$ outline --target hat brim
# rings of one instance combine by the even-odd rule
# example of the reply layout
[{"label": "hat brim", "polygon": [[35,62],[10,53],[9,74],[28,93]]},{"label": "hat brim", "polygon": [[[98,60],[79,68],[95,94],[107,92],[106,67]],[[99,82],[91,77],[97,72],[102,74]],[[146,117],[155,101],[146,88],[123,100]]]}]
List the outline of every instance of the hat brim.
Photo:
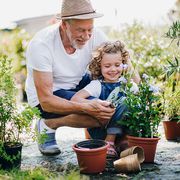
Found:
[{"label": "hat brim", "polygon": [[103,16],[103,14],[99,13],[90,13],[92,14],[88,14],[73,16],[61,17],[61,14],[57,14],[56,17],[57,20],[74,19],[89,19],[98,18]]}]

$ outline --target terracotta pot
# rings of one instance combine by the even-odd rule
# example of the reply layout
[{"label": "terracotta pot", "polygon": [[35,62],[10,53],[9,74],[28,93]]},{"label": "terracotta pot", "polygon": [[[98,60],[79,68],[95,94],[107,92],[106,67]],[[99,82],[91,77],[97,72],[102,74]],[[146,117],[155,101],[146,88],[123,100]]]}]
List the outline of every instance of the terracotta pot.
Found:
[{"label": "terracotta pot", "polygon": [[131,146],[133,147],[129,147],[129,148],[125,150],[120,153],[120,158],[122,158],[130,155],[137,154],[138,160],[140,163],[144,162],[145,158],[144,155],[144,151],[142,147],[138,146]]},{"label": "terracotta pot", "polygon": [[11,159],[10,161],[6,159],[0,155],[0,167],[5,170],[10,170],[14,168],[19,169],[21,165],[21,158],[22,148],[22,144],[20,143],[14,143],[8,142],[4,144],[4,149],[6,153],[10,158]]},{"label": "terracotta pot", "polygon": [[85,140],[87,141],[82,141],[72,146],[73,149],[76,153],[81,174],[82,173],[97,173],[101,172],[105,169],[106,163],[106,158],[108,143],[102,140]]},{"label": "terracotta pot", "polygon": [[91,139],[91,137],[86,127],[85,129],[84,127],[85,139]]},{"label": "terracotta pot", "polygon": [[180,123],[178,123],[175,121],[163,121],[163,125],[166,139],[169,140],[176,140],[179,136],[180,138]]},{"label": "terracotta pot", "polygon": [[140,163],[138,159],[138,155],[136,154],[131,154],[133,155],[129,155],[125,157],[119,159],[113,162],[114,168],[115,166],[116,171],[121,172],[134,172],[141,171]]},{"label": "terracotta pot", "polygon": [[139,146],[143,148],[144,150],[145,159],[144,162],[151,163],[155,162],[154,161],[156,150],[157,144],[160,139],[161,138],[143,138],[139,137],[127,136],[128,140],[129,147],[135,146]]},{"label": "terracotta pot", "polygon": [[180,138],[180,122],[178,124],[177,122],[176,130],[177,128],[176,132],[177,138]]}]

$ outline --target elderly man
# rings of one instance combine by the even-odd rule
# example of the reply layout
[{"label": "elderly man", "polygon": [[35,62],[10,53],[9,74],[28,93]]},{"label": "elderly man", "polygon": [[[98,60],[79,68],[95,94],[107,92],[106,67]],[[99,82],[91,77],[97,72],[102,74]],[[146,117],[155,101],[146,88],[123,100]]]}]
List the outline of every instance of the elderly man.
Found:
[{"label": "elderly man", "polygon": [[[38,107],[41,113],[42,118],[37,123],[37,129],[39,134],[46,137],[43,142],[39,143],[39,149],[42,154],[47,155],[58,155],[60,152],[55,139],[55,132],[58,127],[67,126],[81,128],[89,128],[93,138],[99,138],[102,130],[100,127],[104,127],[108,123],[115,111],[115,109],[110,107],[110,102],[104,101],[97,99],[89,100],[81,102],[81,103],[70,101],[71,97],[79,90],[86,86],[90,81],[89,75],[87,73],[87,67],[91,59],[91,53],[95,48],[107,40],[106,36],[101,31],[94,27],[94,18],[102,17],[102,14],[95,12],[89,0],[63,0],[62,3],[61,13],[59,16],[60,22],[42,30],[36,34],[29,44],[27,51],[27,71],[26,90],[29,104],[33,107]],[[139,81],[139,77],[137,74],[134,80]]]},{"label": "elderly man", "polygon": [[35,35],[29,44],[27,51],[27,71],[28,71],[26,83],[26,90],[29,104],[34,107],[38,107],[41,112],[42,119],[38,120],[37,127],[39,134],[46,134],[46,138],[44,142],[38,145],[40,152],[45,155],[58,155],[60,152],[55,139],[55,132],[58,127],[67,126],[71,127],[84,128],[88,127],[90,128],[99,127],[106,124],[111,118],[114,112],[114,108],[111,108],[109,102],[95,99],[81,103],[69,101],[75,92],[84,87],[90,80],[86,72],[87,66],[90,61],[92,50],[103,42],[107,40],[104,34],[99,30],[94,27],[94,18],[102,17],[102,14],[95,12],[89,0],[63,0],[62,4],[61,13],[59,17],[61,21],[56,24],[42,30]]}]

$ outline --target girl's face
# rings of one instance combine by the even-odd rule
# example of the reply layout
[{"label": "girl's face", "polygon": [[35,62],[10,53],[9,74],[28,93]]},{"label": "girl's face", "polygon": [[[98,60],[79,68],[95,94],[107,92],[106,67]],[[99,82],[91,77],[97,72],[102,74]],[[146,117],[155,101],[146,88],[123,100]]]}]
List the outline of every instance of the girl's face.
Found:
[{"label": "girl's face", "polygon": [[104,81],[109,82],[117,82],[122,73],[123,69],[121,65],[122,64],[122,60],[121,55],[120,53],[111,54],[105,53],[103,56],[102,60],[101,61],[101,72],[104,79]]}]

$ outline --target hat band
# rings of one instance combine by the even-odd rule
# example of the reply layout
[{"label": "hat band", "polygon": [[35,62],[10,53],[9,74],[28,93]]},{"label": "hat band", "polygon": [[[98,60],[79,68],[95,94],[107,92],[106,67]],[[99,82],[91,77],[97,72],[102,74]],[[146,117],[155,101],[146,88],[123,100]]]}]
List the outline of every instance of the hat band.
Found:
[{"label": "hat band", "polygon": [[82,15],[95,13],[95,11],[91,11],[93,12],[84,13],[76,14],[71,15],[61,16],[61,18],[68,17],[77,16]]}]

